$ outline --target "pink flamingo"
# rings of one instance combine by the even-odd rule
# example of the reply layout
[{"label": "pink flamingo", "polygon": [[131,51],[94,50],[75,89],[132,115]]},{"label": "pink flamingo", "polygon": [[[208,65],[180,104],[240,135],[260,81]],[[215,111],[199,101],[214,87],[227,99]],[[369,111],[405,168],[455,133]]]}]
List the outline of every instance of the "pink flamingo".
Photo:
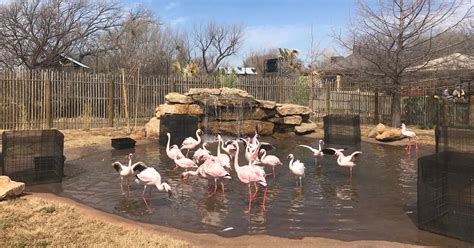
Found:
[{"label": "pink flamingo", "polygon": [[219,134],[218,136],[218,140],[217,153],[217,159],[221,166],[229,169],[231,168],[230,163],[230,158],[228,155],[221,153],[221,145],[222,139]]},{"label": "pink flamingo", "polygon": [[202,148],[200,148],[194,152],[193,156],[193,160],[197,163],[201,161],[205,161],[211,154],[211,152],[207,149],[208,145],[209,144],[205,142],[202,144]]},{"label": "pink flamingo", "polygon": [[182,154],[180,150],[177,145],[173,145],[170,149],[170,143],[171,135],[168,131],[167,136],[168,136],[168,140],[166,148],[166,152],[168,157],[173,160],[180,154]]},{"label": "pink flamingo", "polygon": [[197,140],[192,137],[187,137],[183,142],[180,149],[187,149],[186,157],[188,157],[189,151],[189,150],[193,149],[198,146],[201,142],[201,137],[199,136],[203,134],[203,133],[201,129],[197,129],[199,130],[196,130],[196,134]]},{"label": "pink flamingo", "polygon": [[133,154],[131,152],[128,156],[129,162],[127,166],[122,164],[121,163],[117,161],[112,164],[112,165],[119,174],[121,179],[120,186],[122,194],[125,194],[123,190],[123,181],[125,177],[127,180],[127,190],[128,188],[127,194],[131,193],[130,192],[130,181],[129,183],[130,177],[134,176],[134,168],[139,165],[144,163],[138,162],[132,165],[132,158]]},{"label": "pink flamingo", "polygon": [[179,167],[186,169],[186,170],[190,168],[196,168],[198,167],[194,161],[181,155],[177,155],[179,156],[174,159],[175,165],[175,169]]},{"label": "pink flamingo", "polygon": [[317,163],[317,159],[323,157],[324,153],[322,147],[322,146],[324,143],[324,141],[323,140],[319,140],[319,148],[317,149],[311,147],[306,145],[299,145],[300,147],[304,147],[312,151],[313,152],[313,156],[315,160],[316,165]]},{"label": "pink flamingo", "polygon": [[241,182],[247,184],[248,188],[249,195],[249,199],[248,212],[250,212],[251,207],[252,195],[250,183],[255,182],[265,187],[264,196],[262,204],[262,208],[265,209],[265,205],[267,190],[268,190],[266,181],[264,171],[262,175],[262,171],[261,167],[248,165],[244,166],[239,166],[238,164],[239,146],[236,140],[232,141],[232,143],[236,148],[236,155],[234,161],[234,167],[236,171],[238,177]]},{"label": "pink flamingo", "polygon": [[227,144],[227,142],[224,142],[221,136],[219,134],[218,136],[218,141],[220,141],[221,147],[221,149],[225,152],[232,158],[235,154],[235,152],[236,148],[231,144]]},{"label": "pink flamingo", "polygon": [[337,161],[338,165],[342,167],[346,167],[350,168],[350,177],[352,177],[352,168],[357,165],[354,162],[356,157],[360,154],[362,154],[362,152],[360,151],[356,151],[351,154],[352,155],[346,156],[342,153],[343,149],[339,149],[329,148],[335,152],[335,156],[337,156]]},{"label": "pink flamingo", "polygon": [[260,162],[262,165],[271,166],[272,168],[273,179],[274,177],[275,179],[275,166],[282,165],[282,163],[279,158],[273,155],[267,155],[265,149],[261,149],[260,152],[261,155]]},{"label": "pink flamingo", "polygon": [[[213,195],[217,190],[217,180],[223,178],[227,179],[231,179],[231,177],[229,173],[222,167],[216,159],[215,157],[211,157],[205,161],[202,165],[200,165],[196,171],[187,171],[182,173],[181,176],[184,179],[186,179],[190,176],[198,176],[205,179],[214,179],[214,189],[213,193],[209,192],[209,196]],[[226,192],[225,191],[225,188],[223,183],[221,180],[221,185],[222,193]]]},{"label": "pink flamingo", "polygon": [[[288,157],[289,160],[290,158],[289,167],[290,171],[297,177],[299,178],[299,185],[301,188],[302,184],[302,177],[304,177],[305,173],[305,167],[303,163],[298,160],[294,161],[294,156],[293,154],[289,154]],[[298,181],[296,183],[298,186]]]},{"label": "pink flamingo", "polygon": [[401,127],[402,131],[401,129],[402,134],[406,137],[408,137],[408,141],[407,145],[405,149],[410,153],[411,151],[412,143],[412,139],[416,140],[415,141],[415,144],[417,151],[419,148],[417,140],[417,136],[415,132],[407,130],[406,127],[407,126],[403,123],[402,122]]},{"label": "pink flamingo", "polygon": [[[156,171],[156,169],[152,167],[148,167],[144,164],[140,162],[140,164],[135,167],[134,170],[139,172],[136,176],[137,179],[143,184],[144,184],[144,189],[141,195],[149,211],[151,211],[151,209],[148,204],[144,195],[146,190],[147,186],[156,186],[158,190],[158,191],[162,192],[164,191],[168,193],[168,197],[171,197],[172,193],[170,185],[161,182],[161,178],[160,174]],[[151,187],[150,188],[149,193],[151,199]]]}]

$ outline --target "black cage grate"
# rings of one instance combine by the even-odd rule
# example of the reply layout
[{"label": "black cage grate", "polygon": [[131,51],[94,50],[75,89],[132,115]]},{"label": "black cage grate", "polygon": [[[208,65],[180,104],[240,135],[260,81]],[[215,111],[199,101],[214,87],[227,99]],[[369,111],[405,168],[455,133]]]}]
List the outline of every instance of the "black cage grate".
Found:
[{"label": "black cage grate", "polygon": [[57,130],[27,130],[25,131],[5,131],[2,135],[2,166],[1,171],[3,175],[7,175],[14,180],[24,182],[29,185],[35,184],[46,183],[61,182],[63,176],[64,158],[63,154],[64,140],[63,134]]},{"label": "black cage grate", "polygon": [[418,163],[418,224],[419,228],[425,230],[471,242],[474,242],[474,153],[463,153],[451,151],[445,151],[439,153],[419,158]]},{"label": "black cage grate", "polygon": [[360,117],[359,115],[327,115],[323,117],[324,127],[324,143],[342,144],[351,145],[357,144],[361,142]]},{"label": "black cage grate", "polygon": [[199,119],[195,116],[187,115],[167,114],[160,117],[160,135],[159,141],[161,145],[165,145],[169,139],[166,134],[168,131],[171,135],[171,140],[170,144],[172,145],[174,144],[181,145],[184,139],[188,137],[192,137],[197,138],[195,133],[198,128]]}]

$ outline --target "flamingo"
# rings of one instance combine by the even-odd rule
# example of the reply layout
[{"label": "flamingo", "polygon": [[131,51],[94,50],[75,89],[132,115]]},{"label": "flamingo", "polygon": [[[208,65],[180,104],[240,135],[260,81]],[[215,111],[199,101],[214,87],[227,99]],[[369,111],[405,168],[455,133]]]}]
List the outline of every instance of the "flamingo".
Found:
[{"label": "flamingo", "polygon": [[198,167],[194,161],[181,155],[177,155],[179,156],[174,159],[175,165],[175,169],[179,167],[186,169],[186,170],[190,168],[196,168]]},{"label": "flamingo", "polygon": [[182,154],[180,150],[177,145],[174,145],[170,147],[171,134],[169,132],[167,133],[168,139],[168,140],[166,148],[166,152],[168,157],[173,160],[180,154]]},{"label": "flamingo", "polygon": [[198,146],[201,142],[201,137],[199,136],[203,134],[203,133],[201,129],[197,129],[199,130],[196,130],[196,134],[197,140],[192,137],[187,137],[183,142],[180,149],[187,149],[186,157],[188,157],[189,151],[189,150],[193,149]]},{"label": "flamingo", "polygon": [[266,155],[266,151],[265,149],[261,149],[260,152],[261,155],[260,162],[262,165],[271,166],[272,168],[273,173],[273,178],[275,178],[275,166],[280,165],[282,165],[282,163],[279,158],[273,155]]},{"label": "flamingo", "polygon": [[325,152],[323,151],[327,149],[322,149],[322,144],[323,146],[324,142],[323,140],[319,140],[319,148],[317,149],[314,148],[306,145],[298,145],[301,147],[307,148],[313,152],[313,156],[315,160],[316,165],[317,163],[317,159],[323,157],[324,153]]},{"label": "flamingo", "polygon": [[129,161],[128,165],[124,165],[117,161],[113,163],[112,164],[112,165],[119,174],[121,179],[120,186],[120,187],[122,194],[125,194],[123,188],[123,181],[125,177],[127,180],[127,190],[128,188],[127,195],[130,191],[130,183],[129,181],[130,177],[134,175],[134,171],[133,170],[137,165],[141,163],[141,162],[136,163],[132,165],[132,158],[133,154],[131,152],[128,156]]},{"label": "flamingo", "polygon": [[409,152],[411,151],[412,143],[411,144],[413,138],[415,141],[416,150],[420,149],[419,148],[417,140],[417,136],[415,132],[407,130],[406,127],[405,123],[402,123],[401,126],[402,131],[401,129],[402,134],[406,137],[408,137],[408,141],[407,145],[405,149]]},{"label": "flamingo", "polygon": [[197,163],[201,161],[204,161],[209,157],[211,153],[207,148],[208,147],[208,143],[204,142],[202,145],[202,148],[200,148],[194,152],[193,156],[193,160]]},{"label": "flamingo", "polygon": [[218,140],[217,153],[217,159],[221,166],[227,168],[231,169],[230,162],[230,158],[228,155],[221,153],[221,145],[222,139],[219,134],[218,136]]},{"label": "flamingo", "polygon": [[356,157],[360,154],[362,154],[362,152],[360,151],[356,151],[351,154],[352,155],[346,156],[342,153],[343,149],[340,149],[328,148],[334,151],[335,155],[336,157],[337,155],[337,162],[339,166],[344,167],[349,167],[350,169],[350,177],[352,177],[352,168],[357,165],[354,162]]},{"label": "flamingo", "polygon": [[[290,171],[297,177],[299,178],[299,185],[301,188],[302,184],[302,177],[304,177],[305,173],[305,167],[303,163],[298,160],[294,161],[294,156],[293,154],[289,154],[288,157],[289,160],[290,158],[289,167]],[[296,184],[298,185],[298,180]]]},{"label": "flamingo", "polygon": [[218,141],[220,141],[221,147],[221,149],[225,152],[231,157],[233,157],[235,154],[235,147],[231,144],[226,144],[226,141],[225,143],[219,133],[218,137]]},{"label": "flamingo", "polygon": [[[211,194],[209,191],[209,196],[213,195],[217,190],[217,180],[223,178],[227,179],[231,179],[231,177],[229,173],[222,167],[216,159],[216,157],[211,157],[205,161],[202,165],[200,165],[196,171],[187,171],[182,173],[181,176],[184,180],[190,176],[198,176],[205,179],[214,179],[214,192]],[[221,186],[222,192],[223,194],[225,192],[225,188],[223,182],[221,182]]]},{"label": "flamingo", "polygon": [[[148,167],[143,163],[139,162],[140,164],[135,167],[133,171],[138,171],[138,175],[137,173],[136,177],[138,181],[145,185],[141,195],[149,211],[151,211],[151,209],[148,204],[144,195],[147,187],[148,186],[153,186],[153,185],[157,187],[158,191],[162,192],[164,191],[168,193],[168,197],[172,196],[171,186],[169,184],[161,182],[161,177],[157,170],[156,169],[152,167]],[[151,190],[152,188],[150,187],[149,193],[151,199]]]},{"label": "flamingo", "polygon": [[250,183],[255,182],[265,187],[264,196],[262,204],[262,208],[265,209],[265,205],[267,190],[268,190],[264,172],[262,173],[261,167],[248,165],[244,166],[239,166],[238,164],[239,146],[236,140],[230,141],[236,148],[236,155],[234,161],[234,167],[238,177],[241,182],[247,184],[248,188],[249,195],[249,199],[248,212],[250,212],[252,197],[252,195]]}]

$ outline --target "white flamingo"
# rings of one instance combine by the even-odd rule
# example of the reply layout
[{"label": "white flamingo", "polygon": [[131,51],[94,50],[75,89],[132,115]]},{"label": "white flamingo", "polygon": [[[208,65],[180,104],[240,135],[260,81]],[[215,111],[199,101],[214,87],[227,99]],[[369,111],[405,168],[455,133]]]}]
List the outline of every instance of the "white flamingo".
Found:
[{"label": "white flamingo", "polygon": [[166,148],[166,152],[168,157],[173,160],[180,154],[182,154],[181,151],[177,145],[174,145],[170,147],[171,134],[169,132],[167,133],[168,139],[168,140]]},{"label": "white flamingo", "polygon": [[335,155],[336,157],[337,155],[337,162],[339,166],[344,167],[348,167],[350,170],[350,177],[352,177],[352,168],[356,165],[354,161],[357,156],[363,152],[359,151],[356,151],[351,154],[348,156],[346,156],[342,153],[343,149],[340,149],[328,148],[334,151]]},{"label": "white flamingo", "polygon": [[193,156],[193,160],[197,163],[207,160],[211,155],[211,152],[207,149],[208,145],[209,144],[205,142],[202,144],[202,148],[200,148],[194,152]]},{"label": "white flamingo", "polygon": [[204,134],[203,133],[201,129],[197,129],[199,130],[196,130],[196,135],[197,139],[195,139],[192,137],[187,137],[183,142],[180,149],[187,149],[186,157],[188,157],[189,153],[189,150],[193,149],[198,146],[201,142],[201,138],[200,135]]},{"label": "white flamingo", "polygon": [[279,165],[282,165],[282,163],[279,158],[273,155],[267,155],[265,149],[261,149],[260,152],[261,155],[260,162],[263,165],[272,167],[272,170],[273,178],[275,178],[275,167]]},{"label": "white flamingo", "polygon": [[417,140],[417,136],[415,132],[407,130],[406,127],[406,126],[403,122],[401,125],[401,130],[402,134],[406,137],[408,137],[408,141],[407,145],[405,149],[409,152],[411,152],[412,142],[412,138],[415,142],[415,144],[417,151],[419,148]]},{"label": "white flamingo", "polygon": [[[172,193],[170,185],[161,181],[161,177],[157,170],[156,169],[152,167],[148,167],[144,164],[140,162],[140,164],[134,168],[134,170],[139,172],[136,176],[140,183],[144,184],[144,188],[142,192],[142,197],[149,211],[151,211],[151,209],[148,204],[144,195],[147,187],[148,186],[156,186],[158,190],[158,191],[163,192],[163,191],[168,193],[168,197],[172,197]],[[151,199],[151,187],[150,188],[149,193]]]},{"label": "white flamingo", "polygon": [[319,158],[323,157],[324,153],[322,147],[322,146],[324,143],[324,141],[323,140],[319,140],[319,145],[318,149],[316,149],[312,147],[305,145],[298,145],[301,147],[307,148],[313,152],[313,156],[315,160],[316,165],[317,163]]},{"label": "white flamingo", "polygon": [[[294,156],[293,154],[289,154],[288,157],[289,160],[290,158],[289,167],[290,171],[298,178],[299,178],[299,185],[301,188],[302,184],[302,177],[306,176],[305,175],[305,167],[303,163],[298,160],[294,161]],[[296,181],[297,186],[298,185],[298,181]]]},{"label": "white flamingo", "polygon": [[117,161],[111,164],[119,174],[121,179],[120,184],[121,193],[125,195],[123,188],[123,180],[127,178],[127,190],[128,188],[127,195],[130,191],[130,181],[129,183],[130,177],[134,176],[134,168],[138,165],[142,163],[140,162],[136,163],[132,165],[132,158],[133,154],[131,152],[128,156],[129,161],[127,166],[122,164],[118,161]]},{"label": "white flamingo", "polygon": [[221,153],[221,145],[222,139],[220,135],[218,135],[218,139],[217,154],[217,159],[221,166],[222,166],[229,169],[231,168],[230,164],[230,160],[231,161],[229,156],[225,154]]}]

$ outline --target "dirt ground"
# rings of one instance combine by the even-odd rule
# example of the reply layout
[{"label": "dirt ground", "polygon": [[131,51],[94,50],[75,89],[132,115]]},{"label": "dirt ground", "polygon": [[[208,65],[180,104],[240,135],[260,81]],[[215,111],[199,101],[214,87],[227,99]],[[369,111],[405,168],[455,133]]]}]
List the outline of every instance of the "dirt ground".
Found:
[{"label": "dirt ground", "polygon": [[[213,234],[198,234],[171,228],[137,222],[103,212],[81,204],[69,199],[46,193],[29,193],[19,199],[0,202],[0,246],[14,246],[18,247],[33,246],[69,246],[74,237],[79,237],[88,243],[73,243],[80,246],[121,247],[125,246],[136,247],[184,247],[188,246],[205,247],[412,247],[412,245],[393,242],[365,240],[361,241],[343,241],[325,238],[309,237],[297,240],[264,235],[253,235],[230,238],[226,238]],[[65,136],[65,153],[69,160],[76,159],[81,157],[110,149],[110,139],[118,137],[128,137],[130,133],[122,129],[96,129],[88,131],[76,130],[68,130],[62,131]],[[420,136],[419,141],[423,143],[434,144],[434,130],[419,130],[408,127]],[[365,125],[360,128],[364,138],[374,125]],[[311,135],[316,138],[324,136],[321,129]],[[146,141],[139,141],[139,144],[148,142]],[[399,142],[399,146],[405,144]]]}]

